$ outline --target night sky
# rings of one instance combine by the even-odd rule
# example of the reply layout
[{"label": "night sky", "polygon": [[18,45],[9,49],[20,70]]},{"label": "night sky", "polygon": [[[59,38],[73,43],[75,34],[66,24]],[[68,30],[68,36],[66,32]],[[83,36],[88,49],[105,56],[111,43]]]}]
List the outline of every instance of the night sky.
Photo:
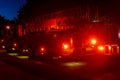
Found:
[{"label": "night sky", "polygon": [[0,15],[4,16],[6,20],[7,19],[12,20],[17,17],[17,12],[26,2],[26,0],[0,0]]},{"label": "night sky", "polygon": [[[4,16],[6,19],[12,20],[17,17],[17,12],[22,6],[23,5],[26,3],[26,0],[0,0],[0,15]],[[86,4],[95,5],[101,5],[99,6],[103,8],[104,9],[106,10],[105,11],[109,10],[110,14],[112,12],[120,14],[118,13],[120,10],[120,8],[118,11],[119,4],[119,0],[69,0],[70,1],[64,0],[52,0],[53,1],[55,2],[64,1],[61,3],[66,3],[64,2],[70,3],[72,1],[72,5],[75,1],[79,1],[79,3],[84,4],[82,3]],[[43,3],[44,0],[38,0],[42,3]],[[50,3],[48,2],[49,0],[47,0],[46,1],[48,5]],[[107,9],[105,9],[106,7]],[[34,3],[34,0],[33,1]]]}]

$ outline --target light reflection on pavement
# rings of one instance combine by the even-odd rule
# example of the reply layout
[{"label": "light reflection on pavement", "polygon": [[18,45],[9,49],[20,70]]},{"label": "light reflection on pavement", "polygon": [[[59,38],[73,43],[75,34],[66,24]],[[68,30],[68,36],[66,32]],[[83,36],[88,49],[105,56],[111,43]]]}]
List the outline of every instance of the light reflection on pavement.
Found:
[{"label": "light reflection on pavement", "polygon": [[84,62],[65,62],[67,63],[62,63],[61,65],[66,67],[69,68],[78,68],[79,66],[79,68],[86,65],[86,63]]}]

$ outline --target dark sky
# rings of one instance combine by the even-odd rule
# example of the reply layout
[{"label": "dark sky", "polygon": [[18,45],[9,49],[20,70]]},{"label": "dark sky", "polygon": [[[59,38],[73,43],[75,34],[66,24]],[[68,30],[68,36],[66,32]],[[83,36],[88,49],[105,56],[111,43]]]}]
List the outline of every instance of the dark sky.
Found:
[{"label": "dark sky", "polygon": [[[66,5],[66,6],[74,4],[75,2],[75,6],[76,5],[75,1],[78,1],[77,4],[87,4],[94,5],[98,5],[104,9],[104,8],[108,8],[104,10],[107,11],[109,9],[110,9],[109,12],[117,12],[115,11],[119,12],[120,9],[118,9],[119,7],[119,3],[120,1],[118,0],[38,0],[39,1],[42,3],[44,2],[42,1],[46,1],[47,4],[49,4],[49,1],[52,2],[50,1],[54,1],[51,3],[55,2],[59,4],[61,4],[58,2],[61,2],[63,4],[58,6],[63,6],[64,3],[69,3],[67,4]],[[26,0],[0,0],[0,15],[4,16],[6,19],[10,19],[11,20],[15,18],[16,16],[17,18],[17,12],[21,7],[23,5],[26,3]],[[68,4],[71,2],[72,4]],[[33,1],[34,3],[34,0],[30,0]]]},{"label": "dark sky", "polygon": [[0,0],[0,15],[4,16],[6,19],[13,20],[16,16],[17,18],[17,12],[21,7],[22,5],[26,3],[26,0]]}]

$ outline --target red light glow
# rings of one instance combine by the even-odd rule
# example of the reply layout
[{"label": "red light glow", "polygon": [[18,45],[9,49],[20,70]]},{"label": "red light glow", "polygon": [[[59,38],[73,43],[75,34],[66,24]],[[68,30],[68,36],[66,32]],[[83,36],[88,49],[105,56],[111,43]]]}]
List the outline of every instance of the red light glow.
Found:
[{"label": "red light glow", "polygon": [[1,41],[4,42],[3,38]]},{"label": "red light glow", "polygon": [[63,47],[65,50],[69,48],[69,45],[67,44],[63,44]]},{"label": "red light glow", "polygon": [[95,40],[97,39],[92,39],[91,42],[91,44],[95,45],[97,41]]},{"label": "red light glow", "polygon": [[71,45],[73,45],[73,38],[71,38],[70,41]]},{"label": "red light glow", "polygon": [[16,48],[17,44],[16,43],[13,44]]},{"label": "red light glow", "polygon": [[104,49],[104,46],[98,46],[98,50],[101,51],[105,50]]},{"label": "red light glow", "polygon": [[9,31],[10,27],[11,26],[6,26],[6,30],[7,28]]},{"label": "red light glow", "polygon": [[45,48],[44,47],[40,47],[40,54],[43,55],[45,54]]},{"label": "red light glow", "polygon": [[67,56],[71,54],[72,54],[73,50],[74,50],[71,46],[71,45],[67,43],[63,43],[62,48],[63,50],[62,54],[63,56]]},{"label": "red light glow", "polygon": [[57,36],[57,34],[54,34],[53,37],[56,38]]},{"label": "red light glow", "polygon": [[44,53],[40,53],[43,55],[44,55]]},{"label": "red light glow", "polygon": [[108,49],[111,50],[111,46],[109,46]]},{"label": "red light glow", "polygon": [[40,50],[43,52],[45,49],[42,47]]}]

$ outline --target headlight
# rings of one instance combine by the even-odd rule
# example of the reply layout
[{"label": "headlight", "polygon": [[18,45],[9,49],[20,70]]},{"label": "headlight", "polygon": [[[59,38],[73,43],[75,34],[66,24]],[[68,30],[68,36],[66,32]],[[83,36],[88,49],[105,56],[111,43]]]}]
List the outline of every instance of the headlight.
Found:
[{"label": "headlight", "polygon": [[5,47],[3,44],[2,48],[4,49]]},{"label": "headlight", "polygon": [[25,52],[29,52],[29,50],[27,49],[23,49],[24,54]]}]

